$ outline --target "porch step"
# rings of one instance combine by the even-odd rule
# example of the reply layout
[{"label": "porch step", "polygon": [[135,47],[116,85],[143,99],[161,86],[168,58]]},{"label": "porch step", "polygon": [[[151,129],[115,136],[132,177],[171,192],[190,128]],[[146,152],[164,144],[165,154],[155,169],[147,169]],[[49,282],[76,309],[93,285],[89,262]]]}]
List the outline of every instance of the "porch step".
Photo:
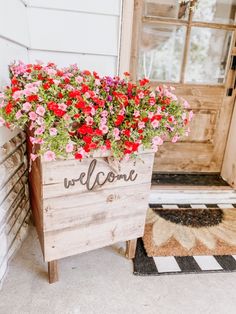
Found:
[{"label": "porch step", "polygon": [[236,204],[236,191],[228,186],[219,187],[195,186],[177,186],[179,185],[173,186],[164,186],[152,185],[149,200],[150,204]]}]

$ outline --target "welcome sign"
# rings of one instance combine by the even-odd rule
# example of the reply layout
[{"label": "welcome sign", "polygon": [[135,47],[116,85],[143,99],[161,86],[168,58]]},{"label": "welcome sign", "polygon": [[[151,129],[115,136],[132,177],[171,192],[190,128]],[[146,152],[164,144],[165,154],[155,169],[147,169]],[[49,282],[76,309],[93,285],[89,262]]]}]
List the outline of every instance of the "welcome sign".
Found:
[{"label": "welcome sign", "polygon": [[111,183],[117,181],[122,180],[126,182],[130,181],[133,182],[136,180],[138,175],[134,169],[132,169],[127,173],[118,173],[118,174],[113,171],[110,170],[110,171],[106,173],[103,171],[99,171],[99,169],[97,169],[97,160],[93,159],[89,165],[88,170],[87,172],[82,172],[75,178],[64,178],[64,185],[65,189],[68,189],[78,184],[84,185],[88,191],[92,191],[93,190],[97,187],[101,187],[105,184],[107,183]]}]

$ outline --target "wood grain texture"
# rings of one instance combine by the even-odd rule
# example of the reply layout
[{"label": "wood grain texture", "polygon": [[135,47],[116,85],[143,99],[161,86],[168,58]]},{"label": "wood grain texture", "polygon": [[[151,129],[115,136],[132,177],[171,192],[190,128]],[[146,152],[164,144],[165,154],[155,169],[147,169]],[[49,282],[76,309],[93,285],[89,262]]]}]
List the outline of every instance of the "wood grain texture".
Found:
[{"label": "wood grain texture", "polygon": [[126,255],[128,259],[132,259],[136,256],[135,255],[137,244],[137,239],[133,239],[135,240],[131,240],[127,241],[126,246],[127,246],[126,249]]},{"label": "wood grain texture", "polygon": [[48,275],[49,283],[51,284],[57,282],[59,280],[58,269],[58,262],[54,260],[55,261],[52,261],[48,262]]},{"label": "wood grain texture", "polygon": [[64,186],[64,178],[77,178],[81,172],[86,172],[93,158],[89,158],[82,161],[72,159],[49,162],[40,161],[34,162],[30,176],[31,205],[33,210],[36,225],[41,241],[45,261],[50,262],[68,256],[113,244],[120,241],[125,241],[139,237],[143,234],[151,181],[152,169],[154,154],[149,152],[143,152],[137,160],[133,161],[117,163],[107,157],[97,157],[97,167],[91,177],[93,181],[98,171],[106,174],[111,170],[115,173],[128,174],[132,168],[137,175],[136,181],[126,181],[122,180],[114,182],[107,182],[101,187],[98,186],[94,191],[88,191],[85,186],[78,182],[73,186],[67,189]]},{"label": "wood grain texture", "polygon": [[230,131],[229,134],[227,145],[224,157],[224,159],[221,174],[224,179],[235,189],[236,189],[236,106],[234,109],[234,113],[232,118]]},{"label": "wood grain texture", "polygon": [[[140,51],[140,39],[142,35],[142,28],[148,25],[159,27],[171,25],[175,27],[182,26],[186,29],[186,35],[184,45],[183,57],[181,67],[181,77],[179,83],[171,83],[176,89],[176,94],[181,97],[185,98],[189,103],[194,113],[194,118],[190,126],[191,130],[189,137],[182,138],[180,142],[174,145],[167,142],[160,149],[155,158],[154,171],[169,172],[220,172],[221,170],[234,103],[235,91],[232,96],[226,96],[227,88],[234,88],[235,72],[230,69],[231,55],[235,54],[235,25],[229,25],[196,21],[193,20],[193,12],[190,10],[188,14],[188,19],[184,20],[178,19],[178,15],[176,3],[169,1],[161,5],[155,2],[136,0],[134,12],[132,52],[131,59],[131,73],[133,81],[138,79],[138,75],[137,71]],[[192,27],[206,27],[215,31],[218,29],[227,30],[231,30],[233,34],[229,49],[226,65],[226,80],[224,84],[213,84],[215,85],[196,83],[198,84],[185,84],[185,78],[187,61],[189,58],[189,47]],[[158,85],[169,83],[167,82],[153,82],[151,83],[154,88]],[[142,11],[142,4],[145,3],[145,10]]]}]

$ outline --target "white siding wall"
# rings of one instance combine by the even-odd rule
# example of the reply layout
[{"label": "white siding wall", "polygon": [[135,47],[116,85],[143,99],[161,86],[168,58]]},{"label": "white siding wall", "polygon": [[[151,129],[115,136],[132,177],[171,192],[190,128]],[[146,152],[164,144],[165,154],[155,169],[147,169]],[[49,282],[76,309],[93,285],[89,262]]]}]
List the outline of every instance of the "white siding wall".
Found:
[{"label": "white siding wall", "polygon": [[27,11],[30,35],[30,45],[29,56],[32,63],[36,59],[44,61],[53,61],[62,66],[66,66],[70,64],[77,63],[81,69],[85,69],[94,70],[104,75],[117,75],[117,71],[119,44],[121,0],[69,0],[61,0],[57,1],[53,0],[27,0],[28,7]]},{"label": "white siding wall", "polygon": [[[26,172],[27,164],[25,156],[25,143],[23,134],[18,134],[18,131],[11,132],[3,127],[0,130],[0,222],[0,283],[6,271],[8,260],[20,245],[27,233],[28,228],[29,210],[28,196],[27,177]],[[19,60],[28,61],[28,47],[29,43],[28,28],[26,16],[26,8],[20,0],[0,0],[0,88],[9,83],[9,78],[8,65],[15,60]]]}]

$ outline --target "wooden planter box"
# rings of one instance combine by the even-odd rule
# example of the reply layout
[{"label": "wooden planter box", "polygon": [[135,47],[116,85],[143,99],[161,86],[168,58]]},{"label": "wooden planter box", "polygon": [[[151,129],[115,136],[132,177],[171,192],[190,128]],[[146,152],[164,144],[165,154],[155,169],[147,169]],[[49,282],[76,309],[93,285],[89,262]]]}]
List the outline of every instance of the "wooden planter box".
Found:
[{"label": "wooden planter box", "polygon": [[47,162],[38,159],[32,163],[32,169],[29,175],[30,190],[33,215],[40,241],[44,259],[48,263],[49,275],[49,282],[54,282],[58,279],[57,268],[57,260],[69,256],[110,245],[120,241],[135,240],[128,243],[128,255],[132,258],[134,254],[136,239],[143,235],[150,188],[154,153],[145,150],[137,160],[124,161],[120,163],[116,161],[111,157],[102,157],[98,155],[81,161],[70,159]]}]

